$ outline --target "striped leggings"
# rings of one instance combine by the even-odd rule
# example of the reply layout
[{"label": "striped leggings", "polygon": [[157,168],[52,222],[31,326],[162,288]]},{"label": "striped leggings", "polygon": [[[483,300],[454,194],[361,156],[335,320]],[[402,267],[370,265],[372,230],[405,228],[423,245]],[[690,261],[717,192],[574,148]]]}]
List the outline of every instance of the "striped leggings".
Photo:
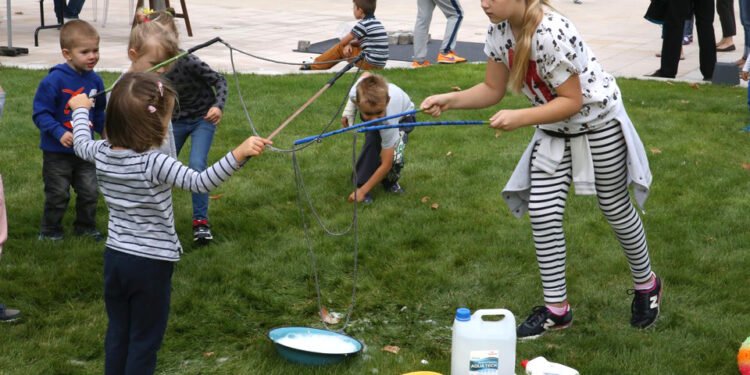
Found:
[{"label": "striped leggings", "polygon": [[[645,234],[641,220],[630,200],[627,183],[627,148],[619,123],[591,132],[588,136],[596,180],[595,184],[600,208],[616,235],[628,261],[634,283],[646,283],[652,275]],[[529,213],[538,264],[543,286],[545,303],[560,303],[567,300],[567,294],[565,277],[566,249],[563,227],[563,217],[566,201],[572,178],[572,166],[569,140],[567,141],[563,159],[554,173],[550,175],[532,165]],[[533,150],[532,159],[536,156],[538,144]]]}]

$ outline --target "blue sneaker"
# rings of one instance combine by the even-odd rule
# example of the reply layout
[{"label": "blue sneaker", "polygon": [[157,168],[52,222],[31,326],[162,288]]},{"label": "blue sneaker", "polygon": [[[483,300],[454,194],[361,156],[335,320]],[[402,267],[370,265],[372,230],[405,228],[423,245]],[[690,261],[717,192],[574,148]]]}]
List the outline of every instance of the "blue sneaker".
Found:
[{"label": "blue sneaker", "polygon": [[20,318],[21,312],[20,310],[6,308],[4,304],[0,304],[0,322],[12,322]]}]

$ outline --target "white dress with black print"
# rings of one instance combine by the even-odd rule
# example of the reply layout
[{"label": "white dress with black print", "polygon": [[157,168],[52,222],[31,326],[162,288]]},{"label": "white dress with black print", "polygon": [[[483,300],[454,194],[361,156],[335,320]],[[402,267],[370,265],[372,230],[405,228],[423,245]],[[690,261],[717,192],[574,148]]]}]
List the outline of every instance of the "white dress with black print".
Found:
[{"label": "white dress with black print", "polygon": [[[626,111],[614,77],[605,72],[573,24],[558,13],[546,9],[532,39],[532,48],[527,75],[521,89],[534,106],[541,106],[557,97],[556,89],[574,74],[578,75],[582,91],[583,101],[581,110],[573,116],[555,123],[537,125],[533,137],[503,190],[503,198],[513,214],[520,218],[528,209],[531,184],[530,172],[532,164],[546,171],[544,164],[552,170],[560,160],[565,142],[564,138],[554,137],[541,130],[582,136],[571,138],[571,152],[573,156],[573,178],[577,194],[595,194],[590,151],[585,133],[598,129],[615,122],[620,124],[627,148],[628,185],[632,186],[636,204],[642,209],[649,194],[652,178],[645,149]],[[505,65],[510,71],[516,43],[509,22],[490,25],[484,51],[490,59]],[[532,152],[537,143],[541,146],[533,159]]]},{"label": "white dress with black print", "polygon": [[[540,106],[557,97],[556,89],[574,74],[579,76],[583,97],[583,106],[577,114],[557,123],[538,125],[543,129],[570,134],[582,133],[602,126],[615,118],[621,95],[613,76],[605,72],[573,24],[567,19],[555,12],[546,10],[532,38],[532,48],[528,71],[521,90],[529,99],[534,106]],[[488,57],[511,68],[516,45],[509,21],[491,25],[488,31],[484,50]]]}]

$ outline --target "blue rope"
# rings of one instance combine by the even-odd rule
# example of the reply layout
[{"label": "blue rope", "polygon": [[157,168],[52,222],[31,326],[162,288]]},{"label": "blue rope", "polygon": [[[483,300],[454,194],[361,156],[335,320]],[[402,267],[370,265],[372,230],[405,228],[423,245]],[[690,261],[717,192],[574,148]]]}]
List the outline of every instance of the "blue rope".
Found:
[{"label": "blue rope", "polygon": [[295,140],[293,144],[297,145],[328,137],[337,134],[356,129],[372,124],[395,118],[398,118],[414,114],[421,110],[413,110],[402,113],[384,117],[364,122],[357,125],[335,130],[333,131]]},{"label": "blue rope", "polygon": [[430,122],[424,122],[402,123],[390,125],[384,125],[372,126],[356,130],[358,132],[363,132],[386,129],[406,127],[419,126],[425,126],[448,125],[482,125],[489,124],[489,121],[434,121]]}]

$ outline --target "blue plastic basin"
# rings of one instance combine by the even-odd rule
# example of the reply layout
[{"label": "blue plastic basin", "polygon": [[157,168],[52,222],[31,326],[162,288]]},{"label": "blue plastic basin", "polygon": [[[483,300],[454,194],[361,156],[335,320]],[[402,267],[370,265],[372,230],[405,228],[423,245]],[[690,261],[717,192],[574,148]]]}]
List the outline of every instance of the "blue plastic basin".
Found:
[{"label": "blue plastic basin", "polygon": [[[355,339],[340,333],[320,329],[305,327],[281,327],[272,329],[268,333],[268,337],[274,344],[279,354],[284,358],[292,362],[307,365],[321,365],[337,363],[357,354],[362,350],[363,344]],[[326,353],[325,348],[321,348],[320,352],[298,349],[277,342],[283,338],[296,335],[312,335],[316,335],[333,336],[354,345],[355,351],[344,353]]]}]

